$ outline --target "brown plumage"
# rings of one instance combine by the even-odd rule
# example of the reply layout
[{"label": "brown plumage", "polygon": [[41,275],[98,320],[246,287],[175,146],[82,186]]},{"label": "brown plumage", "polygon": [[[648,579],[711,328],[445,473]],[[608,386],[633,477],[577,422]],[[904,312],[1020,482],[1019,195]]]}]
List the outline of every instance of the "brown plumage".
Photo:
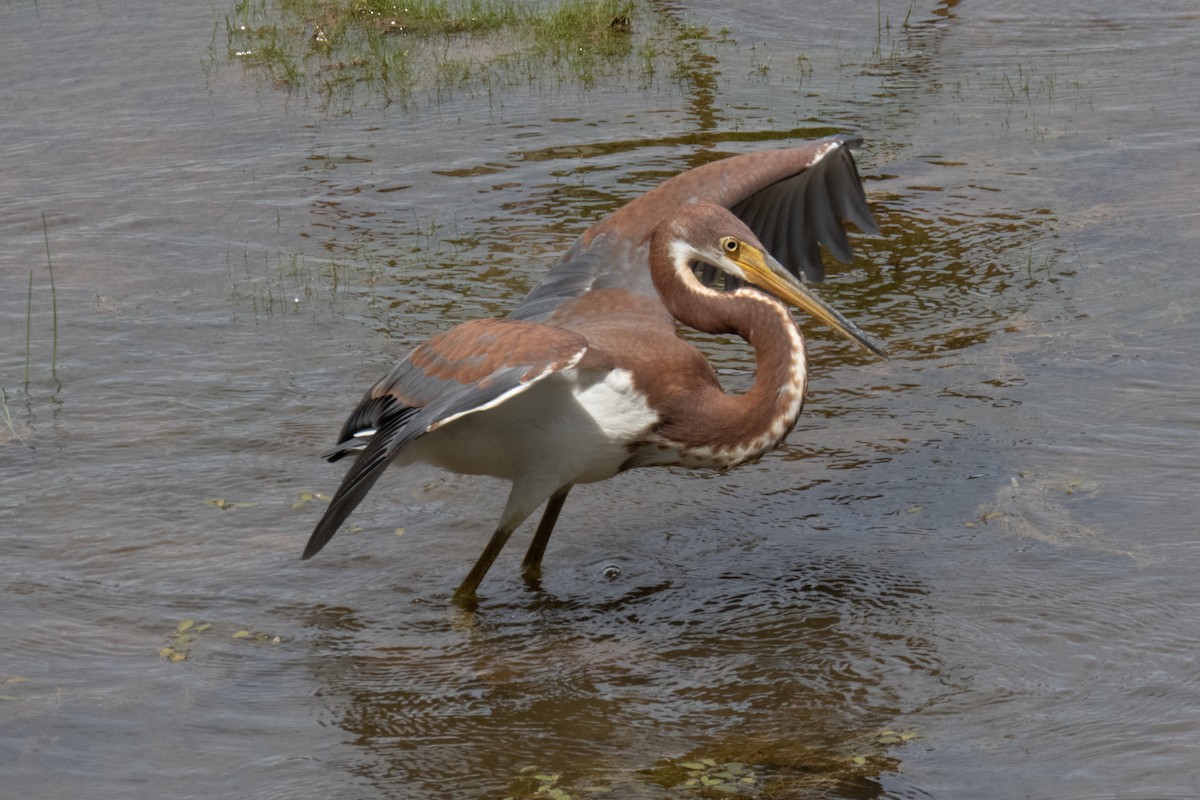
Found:
[{"label": "brown plumage", "polygon": [[[490,542],[454,596],[462,604],[473,604],[477,587],[514,530],[544,502],[547,506],[523,563],[527,580],[537,580],[545,547],[569,490],[577,483],[594,482],[635,467],[666,465],[725,469],[759,457],[781,443],[800,415],[808,383],[804,341],[784,303],[798,306],[878,354],[883,348],[804,288],[793,273],[820,279],[819,242],[844,259],[851,255],[840,220],[848,219],[867,232],[876,230],[847,148],[849,137],[832,137],[794,149],[738,156],[681,174],[623,207],[585,232],[520,306],[505,319],[469,321],[428,340],[371,389],[345,423],[330,461],[360,451],[303,552],[306,559],[321,549],[389,464],[423,461],[460,473],[495,475],[513,481],[508,501]],[[702,353],[676,335],[677,322],[707,333],[738,335],[756,352],[756,380],[749,392],[728,396]],[[728,289],[714,289],[695,275],[694,267],[724,276]],[[771,256],[770,247],[785,255],[787,267]]]}]

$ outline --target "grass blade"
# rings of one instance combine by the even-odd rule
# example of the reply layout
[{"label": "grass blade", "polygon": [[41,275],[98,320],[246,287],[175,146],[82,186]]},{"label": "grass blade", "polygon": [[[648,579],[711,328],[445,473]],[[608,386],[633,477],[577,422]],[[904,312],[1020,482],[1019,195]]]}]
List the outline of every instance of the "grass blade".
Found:
[{"label": "grass blade", "polygon": [[[43,231],[47,258],[47,264],[51,291],[53,328],[51,374],[56,380],[58,327],[58,322],[56,292],[50,250],[45,212],[42,212]],[[28,367],[28,343],[27,345],[27,369]]]},{"label": "grass blade", "polygon": [[27,295],[27,309],[26,330],[25,353],[24,376],[24,385],[26,392],[28,392],[31,349],[31,332],[33,271],[31,270],[29,276]]}]

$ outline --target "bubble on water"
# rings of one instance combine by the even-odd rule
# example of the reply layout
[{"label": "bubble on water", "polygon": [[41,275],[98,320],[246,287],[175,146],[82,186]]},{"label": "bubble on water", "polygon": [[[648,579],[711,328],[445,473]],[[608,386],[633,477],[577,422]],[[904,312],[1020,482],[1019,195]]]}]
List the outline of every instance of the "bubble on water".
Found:
[{"label": "bubble on water", "polygon": [[621,576],[621,570],[617,565],[609,564],[602,568],[602,575],[609,580],[615,580]]}]

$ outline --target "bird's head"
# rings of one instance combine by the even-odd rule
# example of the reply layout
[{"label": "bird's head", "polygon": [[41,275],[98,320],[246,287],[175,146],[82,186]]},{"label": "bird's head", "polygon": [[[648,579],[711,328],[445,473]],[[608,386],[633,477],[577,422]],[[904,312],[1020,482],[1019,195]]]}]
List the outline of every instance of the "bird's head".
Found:
[{"label": "bird's head", "polygon": [[670,257],[680,279],[695,281],[691,266],[697,263],[707,264],[730,277],[758,288],[785,303],[798,308],[873,353],[887,358],[884,346],[824,301],[779,263],[766,249],[745,223],[724,207],[708,204],[695,204],[686,207],[666,224]]}]

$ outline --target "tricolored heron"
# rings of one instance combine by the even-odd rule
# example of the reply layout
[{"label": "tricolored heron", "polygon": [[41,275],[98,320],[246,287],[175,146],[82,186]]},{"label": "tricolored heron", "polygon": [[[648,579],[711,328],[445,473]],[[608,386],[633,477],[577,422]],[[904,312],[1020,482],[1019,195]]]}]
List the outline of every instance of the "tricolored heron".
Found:
[{"label": "tricolored heron", "polygon": [[[477,587],[515,529],[543,503],[547,505],[522,564],[527,581],[537,581],[545,548],[569,491],[576,484],[600,481],[635,467],[662,466],[726,469],[757,458],[775,448],[794,427],[806,396],[807,368],[804,340],[784,302],[799,307],[878,355],[886,355],[879,344],[808,290],[797,277],[823,278],[818,242],[844,262],[852,256],[841,220],[849,220],[864,232],[877,232],[849,149],[855,138],[836,135],[795,148],[735,156],[679,174],[587,229],[518,307],[505,318],[468,321],[435,336],[417,348],[369,390],[343,426],[329,461],[359,452],[302,553],[306,560],[322,549],[390,463],[426,462],[457,473],[490,475],[511,480],[511,490],[495,533],[454,596],[461,605],[473,604]],[[706,333],[739,335],[753,347],[756,360],[756,381],[744,395],[727,395],[702,353],[677,335],[677,322]],[[728,281],[725,289],[712,288],[695,273],[697,266]]]}]

